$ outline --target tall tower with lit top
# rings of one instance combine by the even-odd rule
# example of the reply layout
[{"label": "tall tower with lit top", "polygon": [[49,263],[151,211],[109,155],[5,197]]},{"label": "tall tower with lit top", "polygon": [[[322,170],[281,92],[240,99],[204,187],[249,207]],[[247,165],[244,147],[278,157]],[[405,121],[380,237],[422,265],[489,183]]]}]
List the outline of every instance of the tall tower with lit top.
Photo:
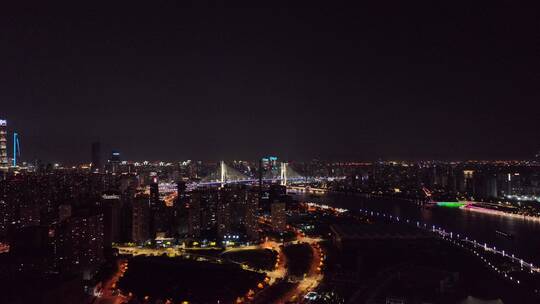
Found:
[{"label": "tall tower with lit top", "polygon": [[7,153],[7,121],[5,120],[0,119],[0,169],[6,170],[9,166],[8,162]]}]

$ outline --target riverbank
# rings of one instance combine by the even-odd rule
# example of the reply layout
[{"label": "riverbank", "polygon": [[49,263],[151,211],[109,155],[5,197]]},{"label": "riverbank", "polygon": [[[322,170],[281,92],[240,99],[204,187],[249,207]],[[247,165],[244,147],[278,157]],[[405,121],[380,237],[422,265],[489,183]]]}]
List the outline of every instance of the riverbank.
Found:
[{"label": "riverbank", "polygon": [[[327,222],[332,228],[332,243],[327,247],[328,257],[322,289],[337,291],[352,303],[378,303],[392,300],[408,302],[414,299],[432,303],[458,303],[470,296],[487,300],[502,299],[504,303],[535,303],[539,300],[537,291],[540,280],[538,269],[514,256],[489,245],[480,243],[466,236],[445,230],[437,226],[377,211],[363,209],[358,212],[348,212]],[[322,206],[318,212],[333,214],[331,209]],[[316,216],[316,208],[308,208]]]},{"label": "riverbank", "polygon": [[[302,202],[310,202],[357,211],[361,209],[367,209],[417,221],[431,225],[435,225],[460,234],[467,235],[483,243],[487,243],[520,257],[535,264],[540,266],[540,220],[533,217],[521,216],[513,214],[501,213],[492,209],[466,207],[460,208],[451,208],[436,206],[424,207],[411,201],[353,194],[333,193],[322,195],[293,194],[295,199]],[[497,229],[513,236],[508,238],[496,233]]]},{"label": "riverbank", "polygon": [[463,210],[464,210],[486,214],[500,216],[508,217],[522,220],[539,222],[540,224],[540,217],[525,215],[506,212],[498,210],[491,209],[477,206],[473,204],[462,206]]}]

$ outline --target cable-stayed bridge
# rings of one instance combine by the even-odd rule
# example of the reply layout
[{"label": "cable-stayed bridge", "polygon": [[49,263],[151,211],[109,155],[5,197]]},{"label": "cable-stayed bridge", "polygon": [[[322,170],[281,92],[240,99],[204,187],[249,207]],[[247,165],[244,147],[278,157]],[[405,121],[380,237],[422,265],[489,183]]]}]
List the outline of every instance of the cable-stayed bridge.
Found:
[{"label": "cable-stayed bridge", "polygon": [[[240,172],[234,168],[228,165],[223,161],[221,161],[218,169],[207,176],[197,183],[195,183],[199,186],[221,185],[242,183],[247,184],[259,183],[259,176],[249,176]],[[282,185],[286,186],[290,184],[310,181],[299,174],[288,165],[288,163],[282,162],[278,170],[266,170],[263,175],[262,182],[269,183],[279,183]]]}]

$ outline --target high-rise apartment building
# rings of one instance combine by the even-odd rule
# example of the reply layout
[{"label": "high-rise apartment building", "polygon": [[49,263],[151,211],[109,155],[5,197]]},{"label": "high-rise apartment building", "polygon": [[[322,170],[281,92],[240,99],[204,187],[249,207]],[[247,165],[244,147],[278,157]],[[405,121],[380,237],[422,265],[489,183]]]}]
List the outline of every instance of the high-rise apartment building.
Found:
[{"label": "high-rise apartment building", "polygon": [[213,189],[205,189],[200,193],[202,194],[201,201],[201,229],[205,231],[209,231],[216,227],[217,221],[217,207],[219,200],[219,192],[217,189]]},{"label": "high-rise apartment building", "polygon": [[57,263],[62,272],[85,273],[85,274],[93,272],[103,262],[104,238],[104,219],[102,214],[86,215],[71,217],[61,224],[57,231],[56,238],[56,255]]},{"label": "high-rise apartment building", "polygon": [[199,237],[201,233],[201,214],[202,196],[202,192],[195,191],[191,194],[189,202],[186,206],[187,206],[188,216],[188,233],[190,237]]},{"label": "high-rise apartment building", "polygon": [[254,240],[259,239],[258,228],[259,202],[259,189],[250,189],[246,194],[246,201],[245,224],[246,232],[249,239]]},{"label": "high-rise apartment building", "polygon": [[146,196],[139,196],[134,199],[132,207],[132,226],[131,241],[139,243],[146,242],[150,237],[150,209],[149,198]]},{"label": "high-rise apartment building", "polygon": [[272,227],[274,231],[278,232],[282,232],[286,230],[286,204],[283,202],[275,202],[271,204],[271,211]]},{"label": "high-rise apartment building", "polygon": [[117,194],[107,193],[102,195],[101,202],[101,210],[103,214],[104,218],[104,246],[109,247],[114,243],[120,241],[121,221],[121,203],[120,196]]},{"label": "high-rise apartment building", "polygon": [[231,233],[232,229],[232,213],[231,198],[233,194],[231,188],[221,188],[219,194],[219,198],[217,208],[217,231],[219,236],[222,237],[226,235]]}]

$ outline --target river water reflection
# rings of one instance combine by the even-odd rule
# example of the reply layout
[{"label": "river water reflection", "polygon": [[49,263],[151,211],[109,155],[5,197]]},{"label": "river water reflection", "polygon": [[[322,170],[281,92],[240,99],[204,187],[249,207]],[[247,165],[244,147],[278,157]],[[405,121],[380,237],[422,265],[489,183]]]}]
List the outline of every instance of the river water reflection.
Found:
[{"label": "river water reflection", "polygon": [[[481,242],[486,242],[491,245],[504,250],[536,265],[540,265],[540,221],[536,221],[491,214],[485,214],[458,208],[439,207],[421,208],[412,202],[401,200],[374,198],[368,198],[352,194],[331,193],[322,195],[294,194],[301,201],[321,203],[336,207],[346,208],[350,210],[366,209],[390,214],[395,216],[425,223],[429,225],[435,225],[449,231],[467,236]],[[496,233],[497,230],[510,234],[514,237],[508,238]]]}]

